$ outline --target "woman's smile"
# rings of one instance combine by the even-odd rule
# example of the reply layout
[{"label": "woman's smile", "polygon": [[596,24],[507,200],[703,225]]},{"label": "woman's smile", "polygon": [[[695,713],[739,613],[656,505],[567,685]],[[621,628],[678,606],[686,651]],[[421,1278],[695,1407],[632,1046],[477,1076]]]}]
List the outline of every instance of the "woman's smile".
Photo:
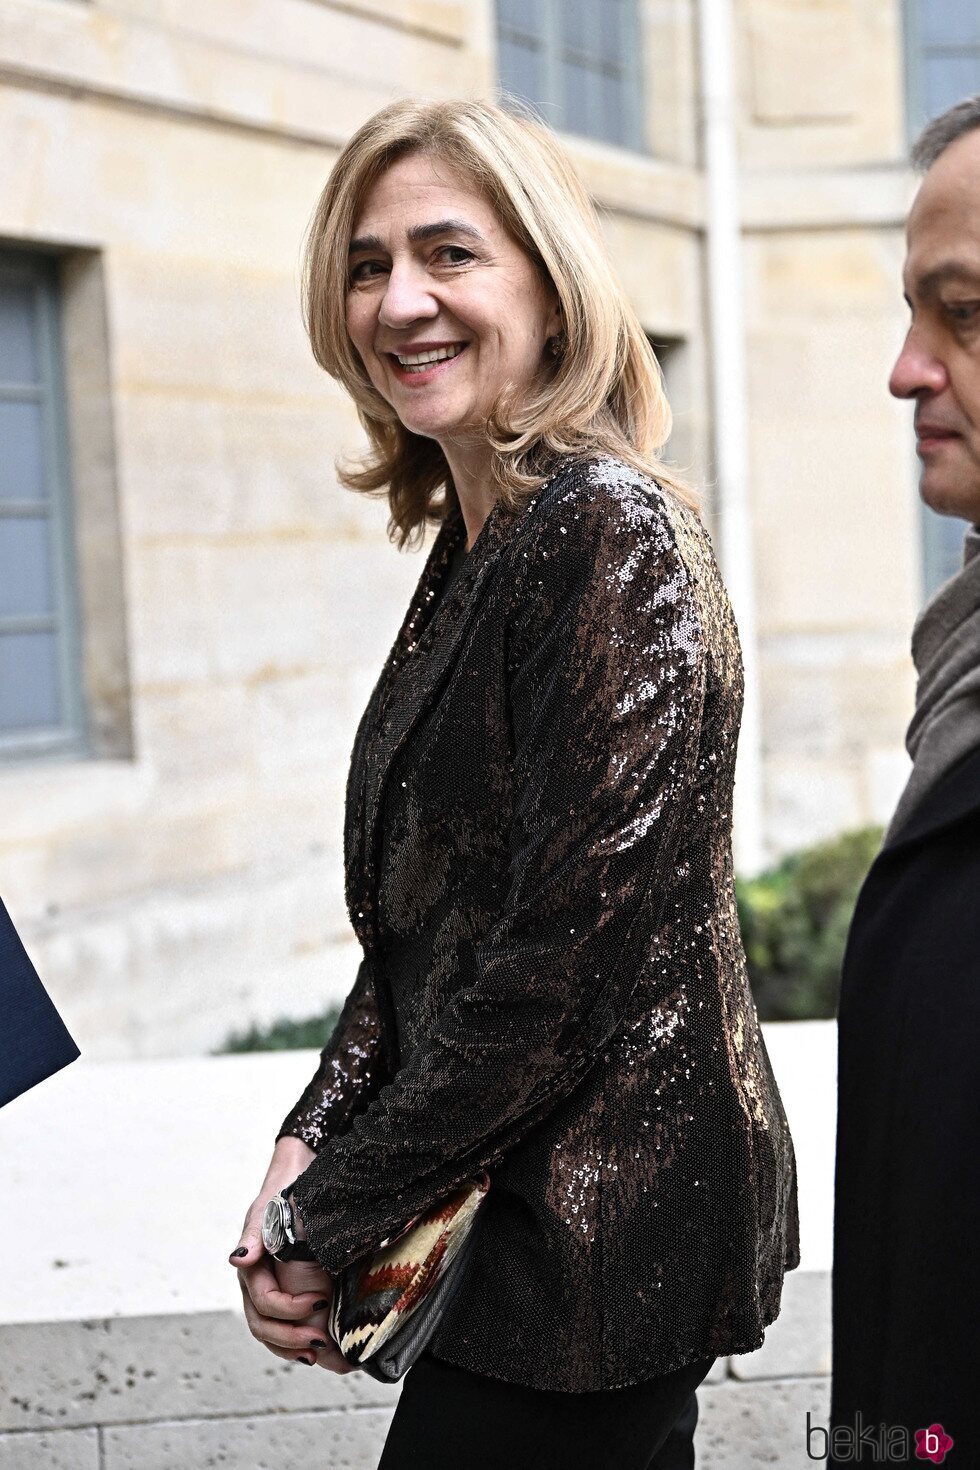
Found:
[{"label": "woman's smile", "polygon": [[392,366],[393,373],[397,380],[412,388],[424,386],[442,376],[457,364],[458,360],[469,344],[463,341],[448,344],[413,348],[385,354]]}]

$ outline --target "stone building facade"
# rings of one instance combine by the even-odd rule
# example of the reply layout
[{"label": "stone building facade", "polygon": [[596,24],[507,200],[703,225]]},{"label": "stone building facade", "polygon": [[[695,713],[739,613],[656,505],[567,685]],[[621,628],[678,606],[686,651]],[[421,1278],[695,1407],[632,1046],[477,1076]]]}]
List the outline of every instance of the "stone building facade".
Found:
[{"label": "stone building facade", "polygon": [[[696,0],[522,0],[211,0],[0,0],[0,822],[0,890],[88,1057],[195,1052],[220,1043],[232,1026],[313,1012],[349,986],[355,955],[342,897],[341,808],[353,730],[420,568],[418,553],[398,555],[385,539],[385,507],[337,488],[334,457],[358,447],[358,425],[342,396],[312,362],[299,315],[301,237],[343,139],[385,100],[411,92],[436,97],[525,90],[566,137],[581,174],[598,201],[616,263],[665,367],[677,418],[671,454],[711,488],[711,312],[706,289]],[[897,0],[736,0],[734,65],[740,178],[766,851],[771,854],[886,815],[906,770],[901,740],[912,702],[909,626],[940,566],[919,509],[909,412],[887,398],[886,377],[904,330],[902,221],[915,183],[904,160],[918,114],[952,101],[941,89],[980,90],[975,5],[949,0],[963,31],[936,41],[918,5]]]}]

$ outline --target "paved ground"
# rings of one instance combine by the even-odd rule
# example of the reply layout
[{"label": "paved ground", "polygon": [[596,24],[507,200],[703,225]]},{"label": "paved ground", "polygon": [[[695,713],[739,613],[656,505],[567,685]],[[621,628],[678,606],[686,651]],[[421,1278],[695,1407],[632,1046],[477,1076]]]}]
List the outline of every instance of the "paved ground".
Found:
[{"label": "paved ground", "polygon": [[[263,1176],[276,1130],[316,1067],[315,1051],[88,1064],[83,1058],[0,1112],[0,1260],[0,1323],[47,1322],[241,1309],[237,1280],[226,1258],[238,1239],[244,1213]],[[804,1271],[828,1271],[831,1257],[836,1028],[833,1022],[767,1024],[765,1037],[790,1120],[798,1157]]]}]

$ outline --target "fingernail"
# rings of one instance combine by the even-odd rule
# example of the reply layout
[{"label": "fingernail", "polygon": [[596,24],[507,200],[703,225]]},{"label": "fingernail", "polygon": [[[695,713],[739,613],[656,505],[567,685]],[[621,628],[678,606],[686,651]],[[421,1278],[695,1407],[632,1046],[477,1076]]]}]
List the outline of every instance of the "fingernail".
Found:
[{"label": "fingernail", "polygon": [[313,1310],[319,1310],[327,1308],[329,1306],[329,1302],[327,1299],[323,1299],[314,1303]]},{"label": "fingernail", "polygon": [[303,1364],[307,1366],[314,1366],[314,1360],[309,1359],[301,1357],[296,1360],[296,1361]]},{"label": "fingernail", "polygon": [[245,1256],[248,1252],[248,1248],[243,1246],[234,1250],[231,1254],[232,1258]]},{"label": "fingernail", "polygon": [[310,1347],[318,1350],[327,1348],[328,1344],[324,1341],[319,1339],[310,1340]]}]

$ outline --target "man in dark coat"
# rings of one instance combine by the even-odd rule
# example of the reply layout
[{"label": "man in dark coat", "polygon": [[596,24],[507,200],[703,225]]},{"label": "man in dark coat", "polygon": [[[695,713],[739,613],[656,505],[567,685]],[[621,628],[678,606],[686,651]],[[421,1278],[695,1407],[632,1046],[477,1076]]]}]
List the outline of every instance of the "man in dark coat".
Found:
[{"label": "man in dark coat", "polygon": [[935,510],[968,520],[962,569],[930,602],[917,621],[912,644],[918,676],[915,714],[907,736],[913,772],[858,901],[845,958],[839,1013],[839,1080],[833,1298],[832,1435],[809,1435],[808,1454],[836,1465],[873,1464],[980,1466],[980,1388],[977,1383],[980,1272],[980,776],[980,96],[952,109],[927,127],[912,155],[924,178],[908,218],[905,287],[912,323],[889,382],[893,395],[914,400],[922,499]]}]

